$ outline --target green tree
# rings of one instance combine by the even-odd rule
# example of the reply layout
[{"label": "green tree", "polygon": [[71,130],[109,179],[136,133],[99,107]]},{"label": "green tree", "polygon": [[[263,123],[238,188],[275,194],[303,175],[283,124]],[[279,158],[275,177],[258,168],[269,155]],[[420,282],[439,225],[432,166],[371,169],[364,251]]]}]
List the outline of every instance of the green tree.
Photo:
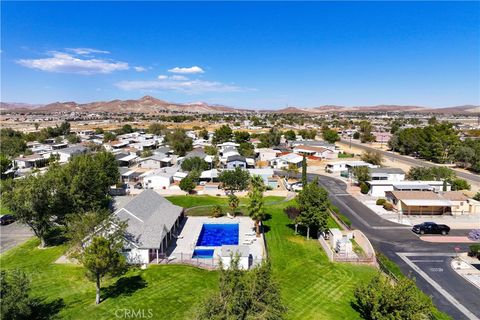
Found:
[{"label": "green tree", "polygon": [[250,139],[250,134],[246,131],[235,131],[234,134],[234,138],[235,142],[240,144],[243,143],[248,142]]},{"label": "green tree", "polygon": [[89,245],[86,247],[81,255],[79,260],[86,269],[88,278],[96,282],[96,296],[95,303],[99,304],[101,301],[100,297],[101,281],[107,275],[115,276],[120,274],[124,271],[125,265],[125,260],[123,256],[120,252],[122,248],[122,243],[113,241],[102,237],[94,237]]},{"label": "green tree", "polygon": [[204,148],[204,152],[208,155],[215,156],[218,154],[218,150],[216,146],[205,146]]},{"label": "green tree", "polygon": [[371,142],[375,141],[375,138],[372,133],[373,129],[373,127],[369,121],[363,120],[365,121],[361,121],[359,125],[360,127],[360,139],[361,143]]},{"label": "green tree", "polygon": [[53,226],[53,219],[56,213],[55,208],[51,187],[44,176],[36,176],[32,175],[27,178],[15,181],[15,186],[5,195],[1,197],[5,204],[14,214],[19,221],[29,226],[32,231],[40,240],[40,247],[45,247],[46,243],[46,236]]},{"label": "green tree", "polygon": [[260,237],[260,222],[264,220],[265,216],[263,196],[263,192],[265,189],[261,176],[252,176],[250,179],[250,190],[248,194],[249,203],[247,208],[249,215],[255,222],[256,233],[257,237]]},{"label": "green tree", "polygon": [[80,252],[81,254],[82,247],[85,243],[85,239],[94,234],[98,231],[99,226],[113,223],[112,217],[107,209],[102,209],[104,210],[91,211],[79,213],[74,213],[67,215],[66,222],[66,232],[65,234],[68,240],[69,246],[69,255],[75,259]]},{"label": "green tree", "polygon": [[412,167],[407,174],[407,179],[412,180],[431,180],[440,181],[444,180],[451,181],[456,177],[455,173],[451,168],[445,167],[436,166],[434,167]]},{"label": "green tree", "polygon": [[166,126],[159,123],[154,123],[150,124],[147,131],[151,134],[161,136],[159,135],[164,135],[166,130]]},{"label": "green tree", "polygon": [[249,172],[238,167],[233,170],[226,170],[222,171],[219,175],[219,181],[223,183],[223,188],[233,194],[236,191],[243,190],[247,189],[249,181]]},{"label": "green tree", "polygon": [[306,157],[307,156],[303,155],[302,164],[302,184],[304,187],[307,183],[307,162]]},{"label": "green tree", "polygon": [[0,131],[0,153],[12,157],[14,157],[25,152],[27,148],[27,146],[22,133],[14,130],[10,128],[2,128]]},{"label": "green tree", "polygon": [[296,136],[295,131],[291,130],[287,130],[289,131],[285,131],[284,134],[285,139],[289,141],[294,141],[296,140]]},{"label": "green tree", "polygon": [[452,184],[451,189],[455,191],[462,190],[470,190],[471,186],[470,185],[466,180],[458,178],[454,179],[453,180],[451,183]]},{"label": "green tree", "polygon": [[361,159],[364,161],[373,165],[380,165],[382,164],[384,160],[383,156],[380,152],[376,151],[366,151],[361,155]]},{"label": "green tree", "polygon": [[328,197],[328,192],[319,186],[318,179],[315,180],[303,186],[302,192],[300,191],[297,201],[299,205],[300,213],[297,219],[299,224],[305,226],[307,229],[307,239],[310,239],[310,228],[324,230],[327,226],[329,202]]},{"label": "green tree", "polygon": [[313,129],[302,129],[298,131],[298,134],[304,139],[311,139],[309,140],[315,139],[316,135],[317,135],[317,131]]},{"label": "green tree", "polygon": [[236,209],[238,208],[239,204],[239,199],[236,195],[232,194],[231,193],[228,197],[228,200],[229,206],[232,210],[232,214],[235,215]]},{"label": "green tree", "polygon": [[238,150],[239,154],[245,157],[253,157],[255,156],[254,145],[249,142],[241,142],[238,148]]},{"label": "green tree", "polygon": [[218,144],[226,142],[231,141],[233,137],[233,133],[231,129],[228,125],[222,125],[221,127],[215,130],[213,138],[213,142],[214,144]]},{"label": "green tree", "polygon": [[477,192],[473,198],[474,200],[479,201],[480,201],[480,192]]},{"label": "green tree", "polygon": [[103,142],[108,142],[112,141],[116,139],[116,135],[112,132],[105,132],[104,135]]},{"label": "green tree", "polygon": [[239,268],[239,258],[234,256],[228,269],[224,269],[221,264],[219,271],[220,272],[219,289],[205,300],[196,314],[196,320],[208,320],[215,319],[219,320],[236,319],[254,319],[277,320],[283,319],[287,309],[283,304],[278,286],[272,278],[271,266],[269,262],[265,262],[249,271],[244,271]]},{"label": "green tree", "polygon": [[357,166],[353,168],[353,177],[357,180],[359,184],[363,182],[364,184],[367,180],[368,182],[371,178],[370,171],[368,167],[366,166]]},{"label": "green tree", "polygon": [[391,279],[381,274],[379,274],[368,283],[360,285],[354,292],[355,298],[354,306],[360,313],[363,319],[381,320],[388,319],[394,320],[409,319],[415,320],[432,319],[434,307],[430,298],[422,293],[415,285],[413,280],[406,278],[402,278],[396,283],[392,283]]},{"label": "green tree", "polygon": [[192,139],[187,136],[184,130],[178,129],[176,129],[171,132],[167,133],[166,137],[166,140],[170,146],[175,152],[177,155],[181,156],[185,156],[185,154],[193,149],[193,143]]},{"label": "green tree", "polygon": [[0,154],[0,174],[1,179],[5,179],[6,177],[5,172],[9,170],[12,166],[12,162],[9,158],[9,157],[3,154]]},{"label": "green tree", "polygon": [[181,180],[179,185],[180,189],[188,193],[190,193],[195,189],[196,185],[196,184],[190,176],[187,176]]},{"label": "green tree", "polygon": [[102,128],[96,128],[94,129],[96,134],[103,134],[104,133],[104,129]]},{"label": "green tree", "polygon": [[337,131],[335,130],[330,129],[327,127],[326,129],[322,130],[322,134],[323,140],[324,140],[332,144],[340,140],[340,138]]},{"label": "green tree", "polygon": [[1,319],[30,319],[32,316],[32,306],[36,302],[29,296],[30,292],[30,281],[22,270],[16,270],[8,271],[2,270],[0,273],[0,309]]},{"label": "green tree", "polygon": [[73,144],[79,143],[81,140],[79,136],[75,134],[70,134],[65,137],[67,139],[68,143]]},{"label": "green tree", "polygon": [[182,170],[187,171],[197,170],[198,171],[204,171],[208,169],[208,164],[206,161],[199,157],[193,157],[183,160],[183,161],[181,165]]},{"label": "green tree", "polygon": [[209,132],[205,129],[203,129],[199,131],[198,134],[199,137],[205,140],[208,140],[209,138]]}]

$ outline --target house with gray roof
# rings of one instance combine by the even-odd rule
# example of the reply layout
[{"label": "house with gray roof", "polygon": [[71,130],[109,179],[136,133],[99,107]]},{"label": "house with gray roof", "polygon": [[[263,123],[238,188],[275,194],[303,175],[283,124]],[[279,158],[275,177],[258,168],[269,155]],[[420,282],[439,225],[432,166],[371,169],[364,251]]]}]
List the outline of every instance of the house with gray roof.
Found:
[{"label": "house with gray roof", "polygon": [[126,232],[123,253],[128,263],[133,264],[147,264],[162,257],[172,239],[177,231],[184,216],[184,208],[175,205],[153,190],[147,189],[142,192],[128,201],[118,201],[123,205],[115,211],[114,215],[122,221],[126,221],[128,225]]}]

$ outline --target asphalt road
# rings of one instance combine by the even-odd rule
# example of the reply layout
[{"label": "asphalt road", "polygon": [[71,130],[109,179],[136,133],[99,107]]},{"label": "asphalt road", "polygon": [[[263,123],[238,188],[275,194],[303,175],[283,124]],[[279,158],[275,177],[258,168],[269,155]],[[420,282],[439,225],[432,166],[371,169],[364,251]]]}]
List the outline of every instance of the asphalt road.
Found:
[{"label": "asphalt road", "polygon": [[30,238],[33,234],[30,229],[26,226],[18,223],[18,221],[8,225],[0,225],[0,254],[14,247]]},{"label": "asphalt road", "polygon": [[[448,264],[455,253],[455,247],[459,247],[463,252],[468,250],[468,244],[440,243],[431,243],[420,240],[418,236],[412,232],[410,227],[397,224],[383,219],[355,198],[346,192],[346,184],[338,179],[314,174],[307,174],[309,182],[318,176],[319,183],[329,191],[331,202],[339,208],[341,212],[351,220],[353,228],[360,229],[369,239],[377,251],[382,253],[399,265],[404,274],[412,274],[415,278],[420,289],[432,298],[436,306],[442,311],[447,313],[454,319],[480,319],[480,291],[470,283],[455,273]],[[465,235],[469,230],[455,230],[451,234],[460,235]],[[401,257],[402,253],[418,255],[418,257]],[[426,262],[415,262],[420,259],[431,260]],[[440,255],[433,258],[429,255]]]},{"label": "asphalt road", "polygon": [[[430,162],[401,155],[388,151],[379,150],[370,146],[352,141],[352,146],[354,146],[366,150],[371,150],[380,152],[386,157],[397,160],[412,166],[420,166],[433,167],[437,165]],[[455,170],[458,177],[471,181],[471,182],[480,183],[480,175],[475,174],[471,173],[467,173],[462,171]],[[342,139],[341,142],[349,145],[350,141]]]}]

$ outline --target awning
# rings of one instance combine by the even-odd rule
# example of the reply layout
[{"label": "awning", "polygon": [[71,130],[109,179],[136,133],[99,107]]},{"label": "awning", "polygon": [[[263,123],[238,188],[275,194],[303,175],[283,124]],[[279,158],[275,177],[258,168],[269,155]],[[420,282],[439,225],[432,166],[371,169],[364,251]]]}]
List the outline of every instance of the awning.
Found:
[{"label": "awning", "polygon": [[410,206],[439,206],[444,207],[444,206],[448,207],[453,205],[452,204],[449,200],[441,199],[436,200],[418,199],[404,199],[406,200],[401,200],[405,205]]},{"label": "awning", "polygon": [[124,161],[128,162],[137,158],[137,155],[132,154],[127,156],[126,156],[118,160],[120,161]]}]

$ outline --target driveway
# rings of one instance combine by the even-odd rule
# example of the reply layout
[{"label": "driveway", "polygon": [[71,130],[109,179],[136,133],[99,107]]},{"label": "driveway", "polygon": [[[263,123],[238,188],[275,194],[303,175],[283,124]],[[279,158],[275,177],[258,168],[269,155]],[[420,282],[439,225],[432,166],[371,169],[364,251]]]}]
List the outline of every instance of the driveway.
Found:
[{"label": "driveway", "polygon": [[34,235],[28,227],[17,222],[7,225],[0,225],[0,253],[3,253],[8,250],[24,242]]}]

